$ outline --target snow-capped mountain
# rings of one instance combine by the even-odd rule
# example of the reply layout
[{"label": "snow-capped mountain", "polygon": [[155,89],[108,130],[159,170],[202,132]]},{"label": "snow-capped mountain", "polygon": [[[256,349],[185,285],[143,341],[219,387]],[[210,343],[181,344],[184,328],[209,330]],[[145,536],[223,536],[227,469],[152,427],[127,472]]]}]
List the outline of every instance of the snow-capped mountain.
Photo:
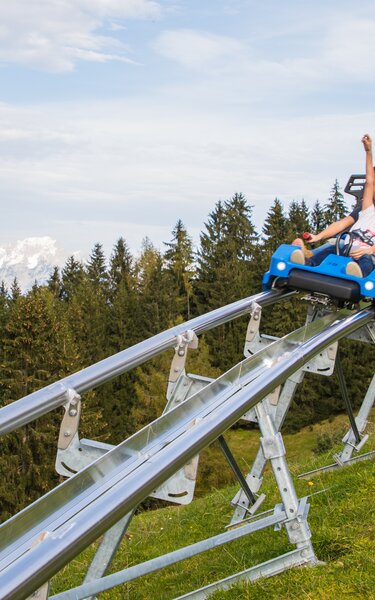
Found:
[{"label": "snow-capped mountain", "polygon": [[67,253],[58,247],[56,241],[48,236],[42,237],[33,237],[22,240],[15,243],[0,247],[0,282],[4,281],[5,285],[9,288],[16,277],[21,290],[24,292],[31,288],[36,280],[39,284],[44,284],[48,279],[55,266],[62,267],[67,259]]}]

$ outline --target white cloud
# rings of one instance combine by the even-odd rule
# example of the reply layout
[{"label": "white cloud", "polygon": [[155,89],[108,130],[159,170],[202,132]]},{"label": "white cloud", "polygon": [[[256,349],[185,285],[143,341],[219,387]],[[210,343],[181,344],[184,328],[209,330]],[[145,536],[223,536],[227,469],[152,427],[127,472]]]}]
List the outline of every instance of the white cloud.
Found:
[{"label": "white cloud", "polygon": [[88,251],[95,241],[104,242],[107,252],[121,234],[130,241],[133,251],[139,248],[142,237],[148,235],[157,246],[170,239],[170,232],[179,217],[193,233],[198,232],[217,201],[241,190],[254,206],[254,216],[259,229],[275,196],[286,202],[304,197],[311,206],[317,198],[325,202],[336,176],[344,186],[349,174],[363,170],[363,154],[360,142],[361,135],[375,119],[375,114],[359,114],[336,116],[243,119],[241,114],[226,118],[202,108],[200,112],[188,113],[183,106],[114,102],[87,105],[64,105],[18,108],[0,107],[0,194],[3,200],[4,241],[11,242],[24,237],[50,235],[67,249]]},{"label": "white cloud", "polygon": [[159,37],[155,43],[155,48],[160,54],[181,64],[186,67],[193,68],[207,67],[220,61],[230,59],[235,60],[244,50],[244,44],[235,39],[206,32],[186,29],[164,31]]},{"label": "white cloud", "polygon": [[[273,37],[273,29],[262,19],[262,28],[239,39],[200,30],[171,28],[182,19],[167,22],[169,28],[158,36],[153,44],[158,56],[145,65],[127,99],[125,89],[122,101],[96,101],[90,92],[81,104],[57,99],[54,104],[27,105],[27,99],[20,98],[18,106],[0,105],[0,194],[3,199],[4,241],[49,234],[65,247],[87,252],[96,241],[102,241],[107,249],[123,234],[135,251],[146,234],[158,245],[169,239],[170,232],[179,217],[196,236],[216,202],[241,190],[253,205],[256,224],[259,229],[275,196],[286,202],[304,197],[311,205],[317,198],[325,202],[336,176],[343,186],[349,174],[364,169],[360,138],[375,122],[375,112],[367,112],[356,96],[358,84],[372,82],[367,65],[375,49],[370,33],[375,24],[372,20],[345,19],[343,14],[330,20],[319,14],[314,25],[314,42],[309,36],[309,20],[304,20],[300,30],[287,19]],[[128,60],[127,48],[113,37],[123,26],[122,19],[154,17],[168,2],[83,0],[51,2],[17,0],[0,7],[0,61],[9,52],[9,61],[57,70],[73,69],[77,60]],[[347,111],[340,104],[341,97],[353,97]],[[325,94],[331,94],[331,103],[324,104]],[[293,37],[292,50],[284,44]],[[160,64],[161,56],[173,61]]]},{"label": "white cloud", "polygon": [[0,6],[0,63],[15,63],[56,72],[72,71],[77,60],[97,61],[101,62],[116,60],[130,62],[127,46],[111,35],[99,35],[98,30],[106,26],[110,32],[121,27],[120,22],[116,28],[115,20],[157,17],[161,11],[159,2],[151,0],[63,0],[59,2],[38,0],[17,0],[17,2],[3,2]]},{"label": "white cloud", "polygon": [[[375,38],[372,34],[375,27],[375,19],[350,16],[343,14],[336,19],[325,22],[315,22],[310,31],[308,23],[302,23],[298,30],[295,24],[288,29],[272,31],[268,28],[241,38],[215,35],[209,32],[186,29],[169,30],[161,33],[154,44],[157,53],[187,69],[195,69],[202,77],[191,84],[191,96],[196,98],[198,89],[205,94],[220,101],[223,96],[241,99],[246,102],[263,98],[267,100],[267,95],[281,92],[302,94],[321,89],[324,93],[336,84],[342,85],[346,82],[351,86],[353,82],[370,83],[369,63],[375,54]],[[296,35],[300,36],[297,45],[292,52],[286,50]],[[272,49],[276,39],[279,46],[279,54]],[[185,94],[189,92],[186,85]]]},{"label": "white cloud", "polygon": [[373,78],[371,73],[373,58],[375,54],[375,40],[374,35],[375,19],[361,19],[355,17],[349,20],[340,20],[334,24],[329,35],[326,40],[325,46],[326,56],[326,61],[331,73],[335,70],[340,72],[345,76],[351,77],[350,82],[365,80],[369,81]]},{"label": "white cloud", "polygon": [[299,86],[303,92],[303,86],[307,86],[305,90],[320,90],[325,93],[330,86],[347,84],[347,88],[342,88],[342,93],[352,92],[354,83],[371,83],[371,78],[369,65],[375,53],[375,39],[372,33],[375,26],[375,19],[366,19],[342,17],[326,25],[316,40],[315,52],[304,55],[303,51],[297,56],[280,60],[267,60],[263,59],[256,63],[247,64],[250,73],[259,74],[260,79],[264,81],[268,80],[272,85],[294,86]]}]

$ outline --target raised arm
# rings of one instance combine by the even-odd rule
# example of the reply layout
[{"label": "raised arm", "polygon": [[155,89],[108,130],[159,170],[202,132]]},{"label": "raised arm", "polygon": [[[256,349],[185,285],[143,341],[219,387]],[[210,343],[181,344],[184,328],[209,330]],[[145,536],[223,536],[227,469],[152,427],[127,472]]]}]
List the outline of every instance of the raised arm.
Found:
[{"label": "raised arm", "polygon": [[362,139],[362,142],[365,150],[366,156],[366,181],[364,190],[362,206],[362,210],[364,210],[373,204],[374,190],[374,172],[372,150],[372,141],[371,137],[367,134],[365,134]]}]

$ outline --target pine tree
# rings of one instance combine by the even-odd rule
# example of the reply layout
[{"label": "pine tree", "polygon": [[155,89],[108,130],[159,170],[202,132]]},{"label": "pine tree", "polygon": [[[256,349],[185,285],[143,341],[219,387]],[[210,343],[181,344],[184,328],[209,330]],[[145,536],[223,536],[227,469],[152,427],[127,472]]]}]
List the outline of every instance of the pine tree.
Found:
[{"label": "pine tree", "polygon": [[253,257],[254,247],[257,242],[258,237],[254,226],[251,220],[252,214],[252,208],[248,203],[244,195],[240,193],[236,193],[230,200],[225,201],[224,206],[226,217],[226,239],[232,243],[231,259],[234,255],[240,260],[248,261]]},{"label": "pine tree", "polygon": [[[282,203],[276,198],[267,215],[263,228],[263,233],[261,251],[262,255],[259,261],[260,266],[263,273],[267,271],[272,255],[281,244],[290,244],[295,236],[288,219],[284,212]],[[277,303],[271,307],[264,308],[262,312],[262,326],[265,333],[276,336],[282,336],[304,323],[306,309],[297,300],[290,300],[286,306],[283,302]],[[306,225],[300,225],[304,230]]]},{"label": "pine tree", "polygon": [[59,267],[55,266],[52,273],[49,278],[47,282],[48,287],[56,298],[60,298],[62,295],[62,282],[60,276]]},{"label": "pine tree", "polygon": [[79,261],[72,255],[68,258],[64,267],[62,270],[62,274],[61,278],[62,282],[62,298],[67,301],[70,301],[75,291],[79,286],[82,282],[84,278],[84,269],[83,264]]},{"label": "pine tree", "polygon": [[2,339],[2,335],[4,331],[4,327],[6,320],[5,315],[6,315],[8,311],[9,301],[9,296],[8,291],[5,285],[4,281],[3,280],[0,286],[0,340]]},{"label": "pine tree", "polygon": [[21,289],[18,283],[18,281],[16,277],[15,277],[12,283],[10,290],[10,298],[11,302],[15,303],[21,295]]},{"label": "pine tree", "polygon": [[327,227],[329,223],[327,221],[326,214],[324,210],[320,204],[318,200],[314,204],[311,214],[311,226],[312,232],[317,233],[321,232],[323,230]]},{"label": "pine tree", "polygon": [[[256,235],[255,228],[251,220],[251,208],[242,194],[237,194],[224,203],[218,202],[208,221],[205,225],[206,230],[201,233],[197,262],[197,277],[194,285],[198,311],[202,313],[250,295],[258,283],[255,275],[254,260],[256,249]],[[223,369],[227,368],[240,358],[242,354],[244,330],[245,325],[242,319],[237,322],[231,322],[208,334],[207,339],[210,346],[216,348],[215,365]]]},{"label": "pine tree", "polygon": [[138,282],[139,299],[140,307],[142,314],[141,335],[145,338],[160,332],[168,328],[173,318],[174,310],[172,297],[168,288],[168,278],[164,266],[164,262],[162,254],[153,245],[147,237],[142,244],[142,252],[136,264],[136,270]]},{"label": "pine tree", "polygon": [[166,265],[166,269],[170,276],[171,291],[175,297],[176,314],[175,317],[182,315],[184,319],[190,319],[191,313],[192,279],[194,275],[193,254],[193,248],[192,241],[185,228],[181,220],[178,220],[175,227],[172,232],[172,242],[164,242],[168,248],[164,254],[164,258]]},{"label": "pine tree", "polygon": [[[219,201],[214,210],[209,216],[209,220],[205,225],[206,231],[201,232],[197,261],[197,276],[196,289],[201,310],[219,307],[223,301],[239,299],[236,295],[251,287],[252,281],[249,265],[254,256],[257,238],[254,226],[251,221],[251,208],[241,194],[236,194],[232,199],[223,203]],[[224,281],[219,282],[219,275],[224,276],[227,281],[225,285],[227,293],[222,294],[221,284],[224,285]],[[235,275],[240,275],[241,282]]]},{"label": "pine tree", "polygon": [[325,210],[327,223],[331,223],[341,219],[346,216],[347,212],[347,208],[345,202],[344,197],[340,190],[339,184],[337,179],[336,179],[332,188],[329,196],[328,201],[325,206]]},{"label": "pine tree", "polygon": [[109,277],[109,285],[111,293],[111,298],[115,295],[120,285],[124,285],[129,289],[134,286],[134,261],[129,249],[124,238],[120,237],[116,243],[110,258]]},{"label": "pine tree", "polygon": [[310,230],[309,211],[306,204],[304,200],[300,202],[296,201],[292,201],[289,208],[288,214],[288,218],[290,226],[291,232],[291,238],[301,237],[304,232]]},{"label": "pine tree", "polygon": [[[76,349],[60,304],[47,288],[39,288],[12,301],[8,320],[5,326],[2,348],[2,374],[0,382],[0,395],[3,403],[9,403],[59,379],[73,371],[76,365]],[[7,517],[44,493],[58,481],[53,466],[60,414],[51,413],[17,431],[0,438],[0,470],[3,474],[0,491],[3,517]]]},{"label": "pine tree", "polygon": [[79,353],[84,366],[88,366],[108,356],[109,352],[107,341],[107,327],[108,315],[106,298],[100,289],[98,290],[85,274],[80,284],[74,290],[74,292],[68,304],[67,313],[71,329],[73,333],[79,349]]},{"label": "pine tree", "polygon": [[[142,340],[141,328],[142,318],[140,310],[134,260],[124,239],[120,238],[116,243],[110,258],[109,275],[109,295],[107,335],[107,344],[110,354],[116,353]],[[111,433],[111,440],[116,443],[120,442],[128,435],[134,432],[137,428],[131,413],[135,400],[134,384],[136,377],[134,369],[112,380],[104,386],[102,400]]]},{"label": "pine tree", "polygon": [[283,205],[279,199],[275,198],[274,202],[267,214],[267,216],[262,229],[262,248],[267,252],[269,259],[281,243],[290,243],[292,234],[289,225],[288,219],[284,211]]},{"label": "pine tree", "polygon": [[[86,265],[79,261],[73,256],[69,257],[63,269],[61,278],[62,284],[61,298],[64,302],[67,321],[77,348],[77,358],[76,370],[86,367],[98,362],[112,353],[108,337],[108,305],[107,301],[108,285],[108,275],[106,271],[104,254],[100,244],[96,244]],[[85,435],[104,441],[108,440],[109,430],[103,426],[109,419],[103,420],[102,415],[105,410],[104,404],[107,399],[107,390],[105,386],[100,387],[85,394],[85,404],[81,419],[81,435]]]},{"label": "pine tree", "polygon": [[[5,328],[9,318],[10,310],[9,304],[10,305],[8,292],[4,282],[3,280],[0,287],[0,374],[3,370],[4,350]],[[4,404],[4,400],[2,397],[2,391],[0,386],[0,407]],[[0,376],[0,382],[1,380],[1,374]]]},{"label": "pine tree", "polygon": [[139,306],[137,292],[137,277],[136,277],[134,260],[124,239],[120,238],[115,245],[110,259],[109,278],[109,328],[108,335],[110,347],[115,353],[128,346],[140,341],[138,324],[139,316]]},{"label": "pine tree", "polygon": [[[115,384],[113,400],[113,413],[111,417],[112,422],[117,418],[119,422],[117,430],[128,434],[133,432],[160,414],[165,404],[166,379],[167,365],[170,359],[163,354],[150,361],[125,377],[120,378]],[[136,262],[135,269],[137,280],[137,311],[135,315],[138,329],[139,341],[165,330],[173,325],[172,297],[169,285],[169,277],[164,267],[164,261],[162,255],[153,245],[147,237],[142,244],[142,253]]]},{"label": "pine tree", "polygon": [[107,341],[108,313],[108,276],[105,258],[101,245],[96,243],[86,265],[78,262],[72,255],[68,260],[62,272],[63,296],[68,302],[68,319],[79,348],[80,357],[85,366],[95,363],[108,356],[109,352]]},{"label": "pine tree", "polygon": [[259,267],[258,272],[258,276],[261,277],[263,273],[267,271],[270,263],[271,257],[278,247],[282,244],[290,244],[294,237],[290,227],[288,219],[284,211],[284,207],[279,199],[276,197],[273,203],[267,214],[262,230],[261,243],[258,263]]},{"label": "pine tree", "polygon": [[99,292],[99,290],[106,296],[108,289],[108,273],[106,267],[106,261],[102,246],[100,243],[96,243],[92,251],[86,266],[86,270],[88,278],[97,289]]}]

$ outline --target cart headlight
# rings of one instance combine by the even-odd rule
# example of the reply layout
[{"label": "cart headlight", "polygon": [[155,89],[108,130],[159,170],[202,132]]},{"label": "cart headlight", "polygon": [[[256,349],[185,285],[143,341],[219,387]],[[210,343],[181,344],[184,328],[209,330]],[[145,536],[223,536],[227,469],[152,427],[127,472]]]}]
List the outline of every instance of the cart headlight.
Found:
[{"label": "cart headlight", "polygon": [[374,283],[370,281],[367,281],[364,285],[365,289],[369,291],[374,289]]},{"label": "cart headlight", "polygon": [[278,262],[276,266],[279,271],[282,271],[286,269],[286,263],[282,261]]}]

